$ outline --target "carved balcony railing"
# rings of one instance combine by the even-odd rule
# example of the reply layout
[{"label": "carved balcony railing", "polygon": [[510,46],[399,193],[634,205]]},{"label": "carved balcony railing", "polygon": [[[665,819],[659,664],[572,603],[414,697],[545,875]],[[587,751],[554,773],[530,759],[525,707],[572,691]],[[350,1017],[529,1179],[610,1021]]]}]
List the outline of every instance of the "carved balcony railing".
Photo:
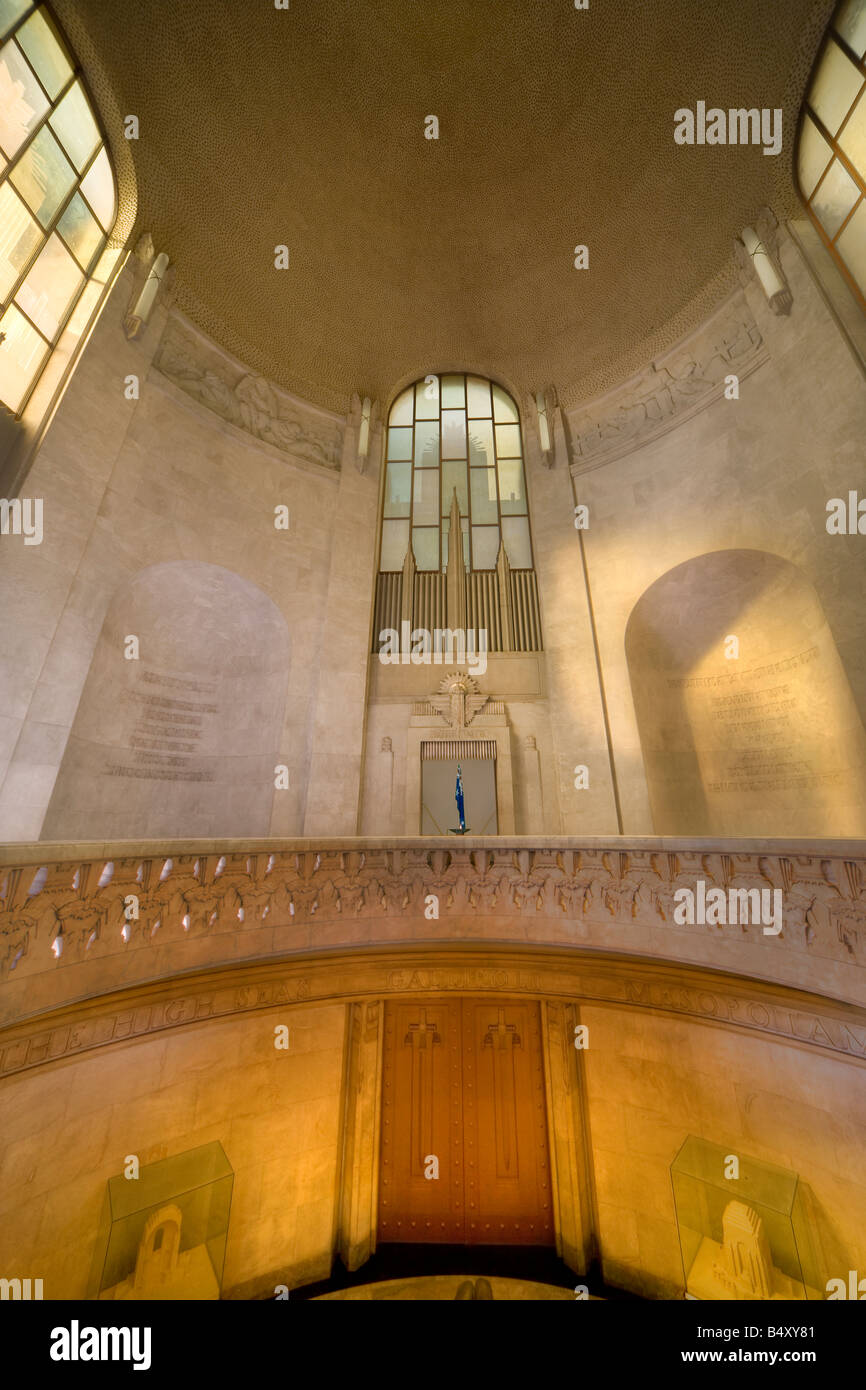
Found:
[{"label": "carved balcony railing", "polygon": [[[542,946],[634,955],[727,971],[861,1005],[866,1004],[866,842],[693,841],[668,839],[536,840],[470,838],[465,840],[193,841],[66,845],[11,845],[0,848],[0,1024],[121,988],[196,970],[312,952],[380,945],[448,943]],[[769,934],[760,923],[688,926],[675,920],[678,889],[698,890],[699,881],[709,888],[780,891],[781,931]]]}]

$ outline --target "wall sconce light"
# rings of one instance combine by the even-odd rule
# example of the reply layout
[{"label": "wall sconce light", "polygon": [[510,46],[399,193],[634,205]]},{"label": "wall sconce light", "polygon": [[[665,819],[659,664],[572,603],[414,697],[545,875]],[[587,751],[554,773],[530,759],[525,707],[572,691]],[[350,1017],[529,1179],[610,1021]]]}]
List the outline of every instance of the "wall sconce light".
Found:
[{"label": "wall sconce light", "polygon": [[358,440],[358,447],[357,451],[359,459],[366,459],[369,449],[370,422],[372,406],[371,398],[365,397],[362,404]]},{"label": "wall sconce light", "polygon": [[535,399],[537,414],[539,438],[541,450],[545,455],[549,455],[551,448],[551,439],[547,411],[547,406],[544,393],[539,391],[535,393]]},{"label": "wall sconce light", "polygon": [[741,244],[765,294],[772,311],[777,314],[787,314],[791,309],[792,297],[789,289],[779,274],[764,242],[752,227],[748,226],[742,230]]},{"label": "wall sconce light", "polygon": [[125,319],[124,326],[127,339],[132,340],[140,338],[148,322],[158,291],[169,265],[169,256],[164,253],[159,253],[154,258],[144,285],[133,310]]}]

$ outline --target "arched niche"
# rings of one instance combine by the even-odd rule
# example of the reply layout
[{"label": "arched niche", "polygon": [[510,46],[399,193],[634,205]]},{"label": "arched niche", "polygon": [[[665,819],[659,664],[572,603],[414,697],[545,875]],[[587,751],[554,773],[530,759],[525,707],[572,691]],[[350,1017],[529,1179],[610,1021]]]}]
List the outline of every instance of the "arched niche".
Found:
[{"label": "arched niche", "polygon": [[656,833],[732,836],[863,836],[866,832],[866,734],[816,589],[796,566],[776,555],[753,550],[722,550],[698,556],[666,572],[638,599],[627,625],[625,646]]},{"label": "arched niche", "polygon": [[[174,561],[147,567],[115,594],[105,618],[43,827],[42,839],[207,837],[268,834],[289,670],[289,639],[284,618],[271,599],[250,582],[222,567],[199,562]],[[133,636],[138,642],[139,659],[127,659]]]}]

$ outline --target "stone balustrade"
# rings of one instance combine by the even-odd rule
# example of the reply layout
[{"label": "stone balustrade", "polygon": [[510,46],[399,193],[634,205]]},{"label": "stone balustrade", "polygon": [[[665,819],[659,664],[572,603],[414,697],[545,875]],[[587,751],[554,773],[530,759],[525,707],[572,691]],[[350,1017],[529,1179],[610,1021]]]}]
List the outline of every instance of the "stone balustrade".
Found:
[{"label": "stone balustrade", "polygon": [[[400,944],[504,944],[630,955],[721,970],[862,1005],[866,1000],[866,841],[719,841],[655,839],[451,838],[149,842],[8,845],[0,849],[0,1024],[123,988],[203,969],[303,954]],[[779,934],[767,933],[761,924],[683,925],[674,918],[680,888],[697,893],[710,888],[779,891],[782,914]]]}]

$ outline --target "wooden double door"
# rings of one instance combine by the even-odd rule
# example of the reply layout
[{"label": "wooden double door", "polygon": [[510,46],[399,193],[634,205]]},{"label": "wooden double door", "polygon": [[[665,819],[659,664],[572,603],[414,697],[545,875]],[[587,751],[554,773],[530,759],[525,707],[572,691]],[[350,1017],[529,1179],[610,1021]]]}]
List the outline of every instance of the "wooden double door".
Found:
[{"label": "wooden double door", "polygon": [[452,999],[386,1003],[378,1239],[383,1242],[434,1242],[456,1244],[510,1244],[551,1245],[555,1242],[540,1015],[537,1003],[494,999]]}]

